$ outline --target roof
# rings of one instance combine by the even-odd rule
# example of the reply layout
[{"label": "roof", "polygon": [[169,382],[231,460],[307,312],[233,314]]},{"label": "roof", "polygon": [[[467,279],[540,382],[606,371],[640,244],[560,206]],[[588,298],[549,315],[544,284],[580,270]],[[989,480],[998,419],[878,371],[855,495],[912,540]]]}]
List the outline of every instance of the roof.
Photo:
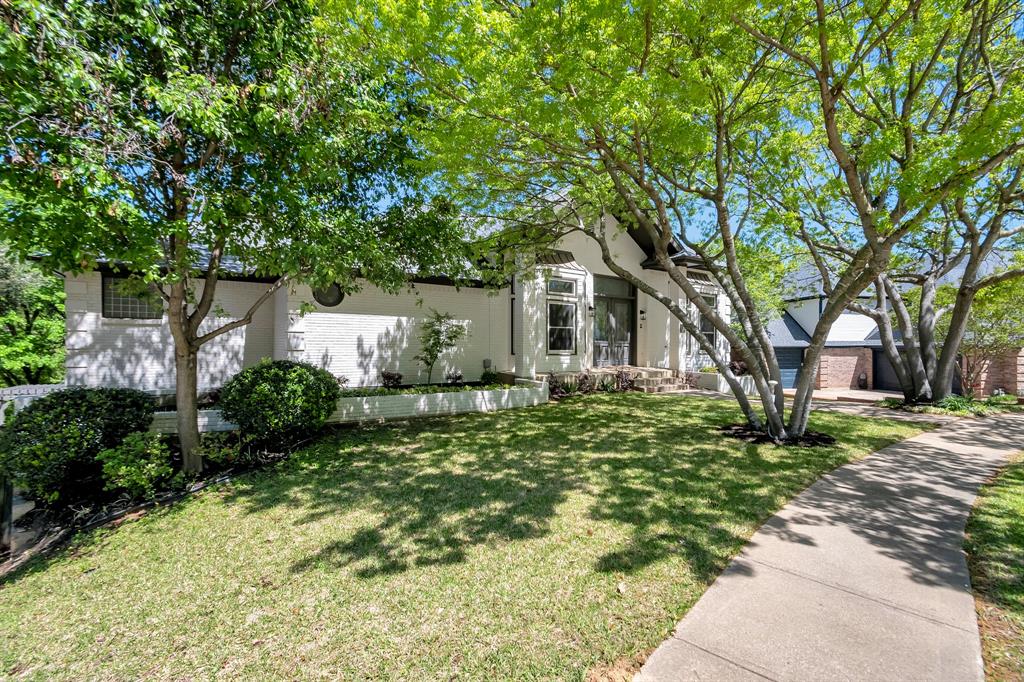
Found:
[{"label": "roof", "polygon": [[585,272],[586,270],[575,261],[575,257],[570,251],[554,249],[542,252],[537,255],[536,259],[537,265],[547,265],[560,267]]},{"label": "roof", "polygon": [[807,333],[788,312],[783,312],[781,317],[773,319],[767,326],[767,332],[772,341],[773,348],[804,348],[810,345],[811,338]]}]

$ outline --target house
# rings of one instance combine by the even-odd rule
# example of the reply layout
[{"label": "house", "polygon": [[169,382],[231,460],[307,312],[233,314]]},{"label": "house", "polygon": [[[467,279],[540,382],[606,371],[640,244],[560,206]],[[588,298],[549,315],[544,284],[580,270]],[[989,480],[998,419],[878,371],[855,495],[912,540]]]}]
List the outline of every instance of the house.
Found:
[{"label": "house", "polygon": [[[830,329],[820,357],[819,367],[814,389],[859,389],[900,390],[898,380],[882,350],[877,327],[871,317],[845,310]],[[769,323],[768,330],[779,364],[784,388],[794,388],[803,364],[804,351],[810,344],[811,336],[823,310],[827,298],[822,294],[805,294],[788,299],[781,317]]]},{"label": "house", "polygon": [[[878,327],[871,317],[852,311],[844,311],[830,329],[820,360],[814,389],[864,389],[901,392],[902,388],[891,363],[882,349]],[[793,292],[787,300],[782,316],[770,323],[768,329],[780,366],[784,388],[793,388],[802,368],[803,354],[827,301],[818,275],[811,267],[798,270],[792,283]],[[995,390],[1024,396],[1024,349],[1018,349],[994,360],[980,375],[974,392],[980,396],[991,395]],[[953,271],[946,280],[953,282],[962,271]],[[960,392],[959,377],[954,379],[954,392]],[[894,329],[899,348],[899,329]],[[866,305],[873,302],[865,297]]]},{"label": "house", "polygon": [[[434,309],[451,314],[466,325],[468,334],[454,351],[442,357],[434,376],[443,376],[448,369],[459,369],[467,381],[477,380],[485,369],[530,378],[555,373],[573,373],[611,365],[663,368],[676,375],[711,363],[666,308],[612,273],[602,261],[598,244],[580,232],[565,236],[536,266],[499,290],[485,289],[480,282],[458,287],[442,278],[412,280],[410,291],[391,295],[366,284],[357,292],[343,297],[336,288],[315,292],[302,285],[279,289],[258,311],[250,324],[219,337],[202,347],[199,358],[200,391],[216,389],[241,369],[265,358],[302,360],[321,367],[357,386],[380,384],[380,371],[399,371],[408,383],[426,382],[426,371],[416,359],[421,321]],[[120,291],[117,274],[109,270],[66,276],[66,382],[71,385],[132,387],[157,393],[174,391],[173,343],[161,309],[144,299]],[[653,245],[639,234],[619,230],[612,246],[617,261],[650,285],[683,302],[684,296],[652,259]],[[204,330],[239,317],[270,283],[238,274],[219,282],[215,308]],[[676,257],[699,290],[724,315],[729,315],[729,302],[706,272],[698,270],[696,258]],[[708,323],[704,332],[725,350],[728,345]]]}]

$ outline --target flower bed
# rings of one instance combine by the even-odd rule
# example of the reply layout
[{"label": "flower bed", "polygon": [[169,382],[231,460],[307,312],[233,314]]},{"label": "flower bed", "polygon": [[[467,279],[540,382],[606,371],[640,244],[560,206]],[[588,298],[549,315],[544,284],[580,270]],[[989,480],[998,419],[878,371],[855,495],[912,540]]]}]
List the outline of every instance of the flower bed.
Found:
[{"label": "flower bed", "polygon": [[[448,386],[410,387],[419,389],[430,388],[445,390],[426,392],[411,392],[407,389],[351,389],[343,393],[336,410],[328,420],[329,423],[343,423],[478,412],[485,412],[538,405],[548,401],[548,387],[545,382],[517,379],[515,385],[481,387],[475,386]],[[236,429],[236,425],[224,420],[218,410],[199,410],[200,431],[228,431]],[[151,430],[163,433],[176,433],[176,412],[170,411],[156,413]],[[373,392],[366,395],[350,395],[356,391]]]},{"label": "flower bed", "polygon": [[397,388],[391,388],[380,386],[359,387],[341,390],[341,398],[403,395],[417,395],[488,390],[497,390],[515,388],[526,388],[521,384],[504,384],[498,383],[485,385],[470,383],[464,384],[426,384],[402,386]]}]

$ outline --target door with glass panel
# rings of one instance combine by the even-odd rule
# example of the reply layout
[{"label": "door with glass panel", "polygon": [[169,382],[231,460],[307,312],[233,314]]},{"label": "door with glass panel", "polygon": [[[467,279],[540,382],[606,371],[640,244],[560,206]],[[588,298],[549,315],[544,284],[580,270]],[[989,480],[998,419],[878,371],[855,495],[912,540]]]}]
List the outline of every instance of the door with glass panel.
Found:
[{"label": "door with glass panel", "polygon": [[624,365],[634,364],[635,344],[636,293],[631,284],[618,278],[595,276],[594,291],[594,309],[593,354],[595,366]]}]

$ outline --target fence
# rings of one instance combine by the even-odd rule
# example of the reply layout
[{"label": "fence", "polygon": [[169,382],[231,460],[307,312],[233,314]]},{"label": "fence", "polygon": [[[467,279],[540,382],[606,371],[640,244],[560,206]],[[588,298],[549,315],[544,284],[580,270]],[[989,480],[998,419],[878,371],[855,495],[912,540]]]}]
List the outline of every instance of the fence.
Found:
[{"label": "fence", "polygon": [[34,400],[49,393],[66,388],[65,384],[45,384],[41,385],[23,385],[11,387],[0,388],[0,425],[3,425],[8,414],[21,410]]}]

